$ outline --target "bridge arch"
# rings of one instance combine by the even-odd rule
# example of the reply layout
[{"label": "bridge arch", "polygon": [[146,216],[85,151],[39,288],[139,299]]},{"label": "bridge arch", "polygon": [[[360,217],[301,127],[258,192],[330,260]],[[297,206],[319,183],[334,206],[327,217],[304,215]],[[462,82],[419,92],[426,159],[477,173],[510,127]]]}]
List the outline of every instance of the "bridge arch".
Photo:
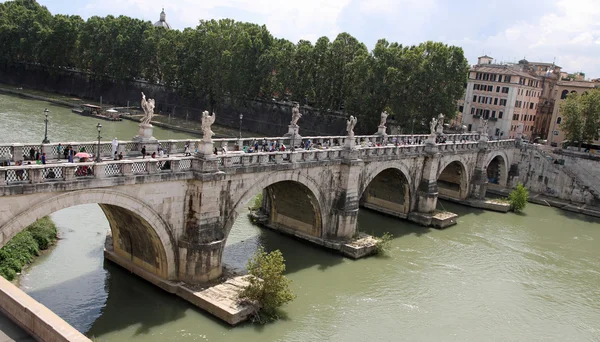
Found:
[{"label": "bridge arch", "polygon": [[503,187],[507,185],[508,178],[509,162],[508,156],[505,152],[497,151],[492,153],[487,157],[484,165],[486,166],[486,174],[489,184],[495,184]]},{"label": "bridge arch", "polygon": [[457,158],[453,158],[440,165],[437,176],[438,193],[443,196],[461,200],[466,199],[468,195],[469,183],[468,170],[463,161]]},{"label": "bridge arch", "polygon": [[382,163],[365,176],[360,185],[359,191],[360,205],[374,210],[403,218],[406,218],[411,209],[413,194],[411,184],[413,184],[410,174],[407,167],[400,163]]},{"label": "bridge arch", "polygon": [[1,239],[0,248],[15,235],[37,220],[60,210],[83,204],[98,204],[105,214],[108,220],[112,234],[114,250],[116,254],[149,272],[164,279],[175,279],[177,272],[177,265],[174,248],[174,240],[168,225],[150,206],[136,198],[119,192],[103,189],[92,189],[67,192],[50,197],[27,208],[0,227]]},{"label": "bridge arch", "polygon": [[263,205],[269,212],[269,224],[283,230],[298,230],[301,234],[322,238],[325,234],[326,221],[327,217],[321,189],[315,180],[297,171],[281,172],[264,176],[253,182],[251,186],[245,190],[233,206],[225,222],[225,240],[229,235],[230,231],[242,208],[253,198],[263,191]]}]

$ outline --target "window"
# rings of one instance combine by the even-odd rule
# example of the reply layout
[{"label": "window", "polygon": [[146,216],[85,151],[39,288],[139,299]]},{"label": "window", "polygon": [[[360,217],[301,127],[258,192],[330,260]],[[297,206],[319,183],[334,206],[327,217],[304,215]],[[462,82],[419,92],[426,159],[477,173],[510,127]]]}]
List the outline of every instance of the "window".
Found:
[{"label": "window", "polygon": [[529,109],[533,109],[534,107],[534,103],[530,103],[529,105]]},{"label": "window", "polygon": [[568,90],[563,90],[561,94],[561,99],[565,99],[566,98],[568,94]]},{"label": "window", "polygon": [[519,118],[518,114],[514,113],[516,114],[513,114],[513,120],[518,120]]},{"label": "window", "polygon": [[493,85],[489,85],[487,88],[487,91],[492,92],[493,90]]},{"label": "window", "polygon": [[498,118],[501,119],[503,118],[503,111],[500,111],[498,115]]},{"label": "window", "polygon": [[496,117],[496,111],[492,111],[491,117],[494,118]]},{"label": "window", "polygon": [[473,97],[473,102],[477,102],[477,97],[475,94]]},{"label": "window", "polygon": [[570,92],[572,93],[578,93],[574,90],[572,91]]},{"label": "window", "polygon": [[479,84],[474,84],[473,89],[475,90],[479,90]]},{"label": "window", "polygon": [[515,104],[516,109],[517,108],[521,108],[521,101],[516,101]]},{"label": "window", "polygon": [[502,82],[502,75],[499,75],[498,80],[498,82]]},{"label": "window", "polygon": [[471,114],[473,115],[475,112],[476,107],[475,109],[475,107],[471,107]]},{"label": "window", "polygon": [[500,86],[497,86],[496,88],[496,92],[499,93],[500,91]]},{"label": "window", "polygon": [[461,105],[460,107],[459,105],[459,112],[462,113],[463,113],[464,109],[465,108]]},{"label": "window", "polygon": [[472,129],[472,124],[469,124],[468,127],[468,131],[471,131]]},{"label": "window", "polygon": [[494,98],[494,105],[498,105],[498,98]]},{"label": "window", "polygon": [[477,74],[476,72],[476,78],[477,80],[481,80],[482,78],[482,74],[478,72]]},{"label": "window", "polygon": [[485,119],[489,119],[490,111],[491,110],[485,110],[483,114],[484,118]]},{"label": "window", "polygon": [[502,89],[502,93],[504,93],[508,94],[509,92],[509,87],[503,87]]},{"label": "window", "polygon": [[562,118],[560,117],[558,117],[556,121],[557,124],[561,124],[562,122]]},{"label": "window", "polygon": [[505,76],[505,83],[510,83],[511,81],[511,76]]},{"label": "window", "polygon": [[507,100],[505,99],[501,99],[500,101],[500,105],[503,106],[505,106],[507,104]]}]

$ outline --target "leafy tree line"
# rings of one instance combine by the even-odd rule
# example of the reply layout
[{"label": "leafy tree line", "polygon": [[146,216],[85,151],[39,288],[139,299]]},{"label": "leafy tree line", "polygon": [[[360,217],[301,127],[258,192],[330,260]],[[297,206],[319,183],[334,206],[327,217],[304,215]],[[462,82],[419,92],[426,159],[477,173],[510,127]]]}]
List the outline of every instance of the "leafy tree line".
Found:
[{"label": "leafy tree line", "polygon": [[218,109],[226,97],[242,99],[275,98],[297,101],[321,109],[341,110],[359,117],[364,121],[377,122],[381,111],[387,110],[396,121],[405,127],[426,128],[428,119],[441,112],[452,118],[456,113],[456,100],[463,96],[468,67],[462,48],[428,41],[415,46],[405,46],[380,39],[372,51],[348,33],[341,33],[332,41],[326,37],[319,38],[315,44],[302,39],[296,44],[286,40],[273,37],[265,26],[235,21],[230,19],[201,21],[196,28],[187,28],[182,31],[156,28],[149,22],[123,16],[92,17],[85,21],[80,16],[54,15],[34,0],[17,0],[0,3],[0,63],[36,63],[44,66],[73,68],[90,73],[90,77],[114,77],[124,81],[140,78],[174,88],[187,98],[204,100],[214,109]]},{"label": "leafy tree line", "polygon": [[560,112],[563,118],[560,127],[565,133],[566,139],[573,143],[578,142],[580,147],[583,142],[589,143],[599,138],[600,126],[600,89],[596,88],[585,92],[581,94],[575,93],[569,94],[565,100],[560,105]]}]

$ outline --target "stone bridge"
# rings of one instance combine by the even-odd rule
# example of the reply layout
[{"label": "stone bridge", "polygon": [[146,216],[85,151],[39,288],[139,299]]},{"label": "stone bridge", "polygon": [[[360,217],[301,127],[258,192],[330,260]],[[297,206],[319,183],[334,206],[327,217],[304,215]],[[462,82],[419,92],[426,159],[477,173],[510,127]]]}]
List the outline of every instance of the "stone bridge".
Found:
[{"label": "stone bridge", "polygon": [[[186,143],[201,145],[201,141],[164,141],[171,155],[164,158],[136,158],[134,145],[126,151],[129,156],[123,160],[110,160],[93,163],[62,163],[0,167],[0,248],[16,234],[38,219],[59,210],[86,203],[97,203],[103,210],[110,224],[114,253],[120,264],[156,283],[163,281],[201,283],[218,278],[222,272],[221,258],[226,241],[235,220],[257,194],[264,193],[262,210],[268,215],[265,225],[330,248],[338,249],[355,236],[358,210],[361,206],[426,225],[436,225],[432,218],[436,211],[438,196],[460,201],[470,198],[484,198],[489,178],[498,186],[507,186],[516,148],[514,140],[480,141],[477,134],[449,135],[443,144],[425,143],[426,136],[411,136],[303,137],[328,148],[266,153],[238,153],[212,154],[213,147],[251,144],[252,140],[221,139],[202,147],[199,152],[187,157],[179,154]],[[0,147],[18,159],[27,145],[13,144]],[[88,143],[104,152],[108,143],[102,141],[98,146]],[[43,145],[42,149],[51,152],[54,145]],[[283,142],[290,138],[266,138]],[[85,143],[61,143],[77,146]]]}]

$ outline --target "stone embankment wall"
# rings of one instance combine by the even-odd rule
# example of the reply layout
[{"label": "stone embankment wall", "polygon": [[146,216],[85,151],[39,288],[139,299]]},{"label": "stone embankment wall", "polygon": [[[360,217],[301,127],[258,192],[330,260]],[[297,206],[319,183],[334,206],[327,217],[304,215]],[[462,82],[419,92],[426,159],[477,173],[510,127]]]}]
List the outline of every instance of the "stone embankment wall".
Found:
[{"label": "stone embankment wall", "polygon": [[[574,161],[565,161],[565,166],[555,163],[556,158],[549,154],[535,148],[530,147],[523,148],[515,155],[518,169],[518,181],[522,183],[533,192],[560,199],[592,205],[600,205],[600,201],[598,197],[598,192],[594,189],[600,189],[600,185],[598,181],[593,182],[588,178],[579,177],[584,171],[576,173],[572,171],[578,167]],[[585,160],[586,163],[591,162],[596,164],[585,166],[590,169],[600,167],[600,162],[589,160]],[[584,162],[584,160],[577,160],[578,164]]]},{"label": "stone embankment wall", "polygon": [[[20,64],[16,65],[0,64],[0,83],[67,95],[98,101],[102,98],[102,103],[109,103],[116,106],[139,105],[142,91],[147,96],[156,100],[156,112],[166,114],[170,113],[174,116],[194,120],[200,120],[202,111],[209,109],[208,103],[202,99],[185,99],[171,89],[142,81],[120,81],[108,77],[98,78],[82,72],[64,69],[49,69],[41,66]],[[245,100],[237,99],[228,99],[217,111],[216,124],[238,129],[240,122],[239,115],[243,114],[242,126],[244,130],[258,133],[267,136],[280,136],[287,133],[290,120],[292,103],[260,100],[256,99]],[[323,112],[304,105],[301,109],[303,116],[300,120],[300,135],[345,135],[347,116],[340,112]],[[359,120],[355,129],[356,134],[374,134],[379,117],[369,123]]]}]

